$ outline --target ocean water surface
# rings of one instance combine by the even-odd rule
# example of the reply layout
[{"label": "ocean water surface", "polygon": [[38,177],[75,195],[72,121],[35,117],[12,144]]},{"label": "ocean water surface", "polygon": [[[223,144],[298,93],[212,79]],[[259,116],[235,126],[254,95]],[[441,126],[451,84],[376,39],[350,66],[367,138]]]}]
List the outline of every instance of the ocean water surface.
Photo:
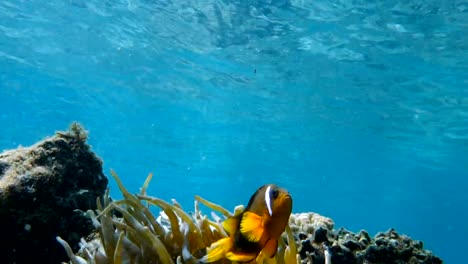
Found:
[{"label": "ocean water surface", "polygon": [[[371,234],[391,228],[424,242],[425,247],[449,263],[464,263],[465,241],[468,233],[468,1],[314,1],[300,0],[214,1],[103,0],[35,1],[1,0],[0,8],[0,150],[29,145],[59,130],[65,130],[73,120],[82,123],[88,131],[93,149],[104,161],[105,173],[114,168],[131,191],[137,191],[150,171],[155,174],[148,193],[165,199],[175,198],[186,208],[193,207],[193,195],[199,194],[230,209],[239,204],[246,204],[252,193],[262,184],[273,182],[286,187],[293,195],[295,212],[314,211],[334,219],[336,226],[355,231],[366,228]],[[115,183],[111,180],[112,195],[119,196]]]}]

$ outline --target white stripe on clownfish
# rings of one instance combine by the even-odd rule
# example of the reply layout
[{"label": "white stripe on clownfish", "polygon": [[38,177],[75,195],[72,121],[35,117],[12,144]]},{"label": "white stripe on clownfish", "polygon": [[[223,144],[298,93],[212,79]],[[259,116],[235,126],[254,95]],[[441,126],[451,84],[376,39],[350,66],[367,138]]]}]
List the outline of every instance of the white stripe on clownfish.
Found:
[{"label": "white stripe on clownfish", "polygon": [[270,190],[271,186],[268,186],[265,193],[265,201],[267,206],[268,212],[269,210],[269,215],[272,216],[271,200],[270,195]]}]

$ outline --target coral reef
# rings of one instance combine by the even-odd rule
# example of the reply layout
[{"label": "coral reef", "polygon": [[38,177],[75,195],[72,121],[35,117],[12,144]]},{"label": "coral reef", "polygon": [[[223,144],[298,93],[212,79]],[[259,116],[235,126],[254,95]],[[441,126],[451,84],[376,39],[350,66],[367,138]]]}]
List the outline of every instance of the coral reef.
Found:
[{"label": "coral reef", "polygon": [[[20,148],[0,154],[0,223],[4,229],[2,236],[4,243],[0,249],[0,259],[2,263],[57,263],[68,260],[74,264],[118,264],[125,263],[196,264],[206,253],[207,247],[227,235],[221,224],[223,220],[244,210],[244,206],[238,206],[231,212],[196,195],[194,209],[190,213],[182,208],[175,200],[168,202],[146,194],[152,176],[147,177],[139,194],[132,194],[126,189],[117,175],[111,172],[123,195],[123,200],[112,201],[107,190],[107,179],[102,172],[102,161],[92,152],[86,143],[87,135],[78,124],[73,124],[69,132],[57,132],[55,136],[46,139],[28,148]],[[423,248],[422,242],[416,241],[391,229],[372,238],[364,231],[353,233],[343,229],[335,230],[332,219],[314,213],[292,214],[278,246],[278,251],[274,258],[268,259],[261,253],[254,262],[272,264],[320,264],[415,263],[440,264],[442,260]],[[211,212],[208,217],[200,208],[202,204]],[[226,258],[214,263],[231,263]]]},{"label": "coral reef", "polygon": [[307,214],[297,214],[292,216],[290,220],[291,228],[296,231],[296,243],[300,244],[298,252],[303,264],[355,264],[378,263],[401,264],[405,263],[414,264],[418,263],[431,264],[439,264],[443,261],[429,251],[423,249],[422,242],[413,240],[407,236],[398,234],[393,228],[385,233],[378,233],[373,239],[364,229],[357,233],[353,233],[342,228],[334,230],[334,224],[332,220],[314,213]]},{"label": "coral reef", "polygon": [[[112,172],[124,197],[121,201],[111,201],[107,192],[103,200],[98,200],[98,207],[96,211],[89,210],[88,212],[99,233],[91,240],[82,240],[80,251],[75,255],[66,242],[59,237],[56,238],[65,248],[72,264],[137,263],[183,263],[196,264],[205,254],[208,246],[227,235],[221,225],[222,219],[243,211],[243,206],[236,207],[233,213],[198,196],[195,197],[194,213],[186,213],[175,200],[170,203],[154,197],[147,196],[146,192],[151,176],[145,181],[140,194],[131,194],[124,186],[116,174]],[[423,250],[422,243],[399,234],[393,229],[385,233],[379,233],[372,239],[365,230],[355,234],[344,229],[334,230],[334,223],[331,219],[315,213],[300,213],[291,215],[289,223],[279,245],[275,258],[267,259],[261,253],[254,263],[299,264],[326,264],[407,263],[440,264],[441,260],[429,251]],[[213,210],[210,218],[203,214],[199,207],[200,203]],[[213,263],[231,263],[226,258]],[[155,215],[152,206],[159,208]]]},{"label": "coral reef", "polygon": [[55,238],[58,234],[68,241],[73,245],[73,249],[78,250],[78,243],[81,237],[87,237],[94,229],[92,223],[83,211],[96,207],[95,198],[104,194],[108,181],[102,172],[102,161],[92,152],[86,142],[87,136],[84,130],[77,124],[72,124],[70,131],[64,132],[57,132],[55,136],[45,139],[30,147],[20,148],[0,153],[0,226],[2,226],[2,247],[0,247],[0,257],[1,263],[59,263],[68,259],[62,247],[56,242]]},{"label": "coral reef", "polygon": [[[233,215],[231,212],[198,196],[196,198],[194,212],[189,214],[175,201],[169,203],[160,199],[146,195],[146,190],[152,176],[150,175],[141,189],[141,194],[132,194],[126,189],[117,175],[113,171],[112,173],[123,195],[123,199],[118,201],[111,201],[107,193],[102,200],[98,199],[98,211],[89,210],[88,213],[96,227],[98,232],[93,240],[89,241],[82,240],[80,251],[75,255],[65,240],[57,237],[58,242],[63,245],[73,264],[90,263],[102,264],[107,263],[160,263],[164,264],[177,263],[197,263],[206,254],[206,248],[218,240],[227,236],[221,225],[222,219]],[[293,264],[297,263],[296,254],[296,249],[291,250],[286,243],[290,242],[293,246],[293,234],[289,231],[290,237],[281,242],[279,253],[269,263],[282,263]],[[214,212],[210,215],[216,220],[211,220],[199,209],[199,202],[223,216],[218,215]],[[155,206],[160,209],[158,217],[153,214],[151,206]],[[240,213],[243,209],[242,205],[235,209],[234,214]],[[213,263],[231,263],[226,258]],[[256,261],[261,264],[264,257],[261,253]]]}]

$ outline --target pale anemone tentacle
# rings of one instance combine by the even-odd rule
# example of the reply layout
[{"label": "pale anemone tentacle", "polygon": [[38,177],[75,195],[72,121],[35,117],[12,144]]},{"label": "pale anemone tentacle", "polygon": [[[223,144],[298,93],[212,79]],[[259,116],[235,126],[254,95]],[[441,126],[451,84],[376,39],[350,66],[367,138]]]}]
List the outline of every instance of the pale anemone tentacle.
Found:
[{"label": "pale anemone tentacle", "polygon": [[328,247],[329,246],[323,245],[324,251],[325,260],[325,264],[332,264],[330,251]]},{"label": "pale anemone tentacle", "polygon": [[74,254],[69,244],[64,240],[58,236],[57,235],[56,239],[65,249],[67,254],[70,259],[72,264],[86,264],[87,262],[86,260],[78,256],[74,255]]}]

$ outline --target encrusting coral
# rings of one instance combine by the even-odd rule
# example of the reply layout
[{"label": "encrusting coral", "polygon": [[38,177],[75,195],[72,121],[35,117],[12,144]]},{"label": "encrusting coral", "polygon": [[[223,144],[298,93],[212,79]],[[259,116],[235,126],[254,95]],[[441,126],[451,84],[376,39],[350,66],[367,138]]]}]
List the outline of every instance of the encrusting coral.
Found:
[{"label": "encrusting coral", "polygon": [[[111,201],[108,190],[102,199],[97,199],[97,211],[87,211],[98,231],[94,239],[86,241],[82,238],[80,251],[75,255],[66,241],[57,236],[57,241],[64,246],[72,264],[81,264],[88,263],[92,264],[151,263],[157,263],[166,264],[178,263],[196,264],[206,253],[206,248],[227,235],[221,224],[222,219],[234,215],[227,210],[198,196],[195,197],[195,205],[194,212],[189,214],[174,200],[170,203],[154,197],[147,196],[146,191],[152,177],[151,173],[147,178],[139,194],[132,194],[124,186],[116,173],[112,173],[123,196],[123,200]],[[278,252],[274,258],[268,259],[261,252],[254,263],[263,263],[292,264],[301,263],[292,231],[287,226],[286,234],[280,242]],[[202,213],[199,207],[200,203],[215,211],[211,213],[211,219]],[[159,215],[155,216],[150,210],[153,205],[160,209]],[[234,214],[241,212],[243,207],[239,206],[234,209]],[[228,259],[223,259],[213,263],[231,263]],[[215,213],[220,213],[222,217]]]}]

